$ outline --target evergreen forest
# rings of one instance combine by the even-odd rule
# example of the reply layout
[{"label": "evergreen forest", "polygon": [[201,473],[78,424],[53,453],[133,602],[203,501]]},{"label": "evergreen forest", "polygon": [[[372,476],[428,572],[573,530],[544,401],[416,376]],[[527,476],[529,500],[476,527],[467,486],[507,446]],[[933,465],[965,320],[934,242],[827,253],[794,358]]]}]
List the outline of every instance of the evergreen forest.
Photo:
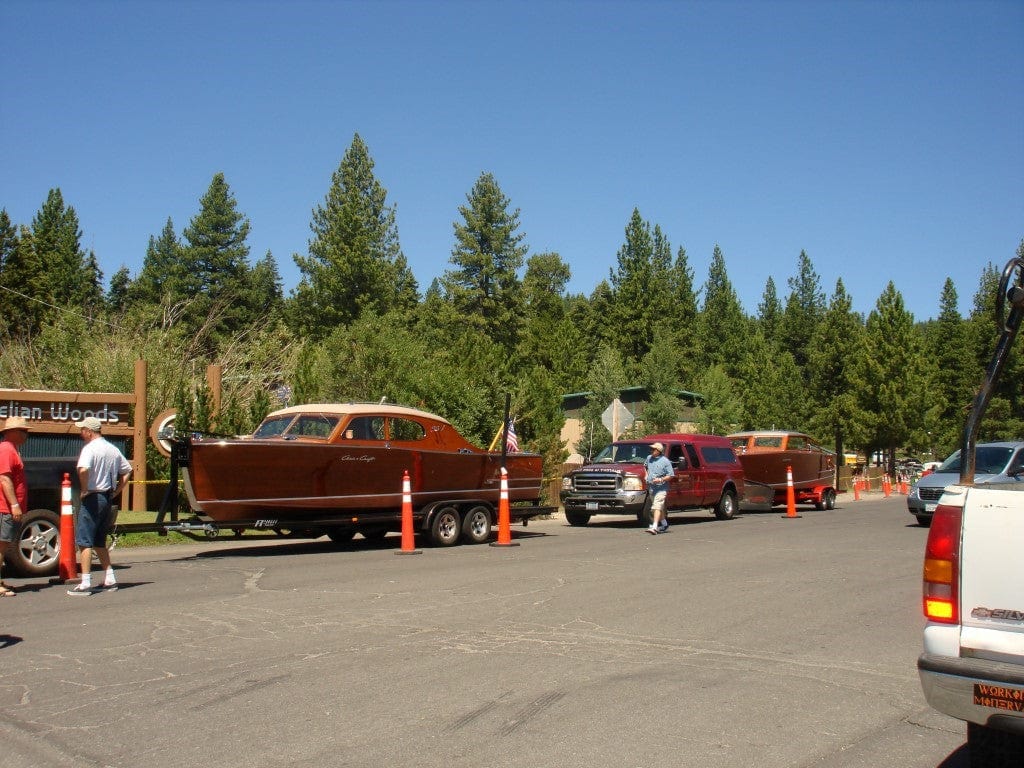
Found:
[{"label": "evergreen forest", "polygon": [[[292,255],[301,278],[285,297],[275,255],[250,253],[248,220],[222,172],[215,174],[183,229],[171,219],[150,237],[137,275],[124,266],[106,280],[93,253],[83,250],[81,222],[58,188],[52,189],[30,223],[15,223],[0,209],[1,380],[7,388],[132,392],[135,359],[149,363],[149,420],[169,406],[192,429],[232,434],[250,431],[268,411],[283,404],[386,400],[442,414],[476,445],[488,446],[500,425],[508,392],[521,447],[544,454],[546,473],[556,477],[569,450],[560,440],[563,394],[593,393],[584,415],[586,444],[599,448],[610,440],[599,415],[623,387],[641,386],[647,394],[641,433],[671,431],[684,406],[679,391],[699,393],[698,429],[713,433],[768,428],[801,430],[836,450],[941,458],[958,447],[965,414],[999,337],[995,319],[996,290],[1007,252],[981,268],[970,314],[960,316],[957,288],[946,279],[935,319],[917,323],[891,281],[866,316],[855,312],[842,280],[823,287],[808,253],[798,253],[784,285],[769,277],[754,315],[743,309],[728,276],[725,253],[715,247],[707,274],[699,284],[683,247],[674,247],[663,229],[634,210],[625,223],[614,266],[589,296],[568,294],[570,267],[554,252],[530,253],[516,207],[491,173],[482,173],[453,212],[453,239],[447,269],[427,287],[418,285],[402,251],[395,213],[364,140],[356,133],[311,217],[306,253]],[[1013,352],[982,427],[981,440],[1024,438],[1021,357]],[[223,367],[223,407],[212,415],[204,374],[210,362]],[[150,476],[165,476],[167,463],[152,452]]]}]

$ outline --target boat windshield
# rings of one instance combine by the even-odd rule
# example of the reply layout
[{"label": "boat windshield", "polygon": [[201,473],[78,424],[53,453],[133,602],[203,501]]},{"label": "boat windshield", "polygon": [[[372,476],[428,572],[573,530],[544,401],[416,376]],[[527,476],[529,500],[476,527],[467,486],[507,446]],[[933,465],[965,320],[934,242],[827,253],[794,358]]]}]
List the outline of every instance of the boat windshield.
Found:
[{"label": "boat windshield", "polygon": [[340,416],[315,413],[290,415],[268,418],[259,426],[253,436],[257,438],[283,437],[287,438],[310,437],[325,439],[329,437],[340,420]]},{"label": "boat windshield", "polygon": [[770,448],[781,448],[783,439],[782,436],[755,436],[753,443],[753,447]]},{"label": "boat windshield", "polygon": [[612,444],[601,450],[593,460],[597,463],[643,463],[650,454],[650,448],[647,444],[631,443],[625,444]]}]

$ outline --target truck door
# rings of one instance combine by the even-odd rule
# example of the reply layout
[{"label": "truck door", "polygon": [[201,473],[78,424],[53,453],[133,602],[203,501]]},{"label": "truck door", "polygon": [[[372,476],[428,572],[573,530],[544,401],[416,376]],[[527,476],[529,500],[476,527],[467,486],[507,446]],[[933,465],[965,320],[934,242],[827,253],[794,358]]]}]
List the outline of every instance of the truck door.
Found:
[{"label": "truck door", "polygon": [[668,457],[673,464],[675,472],[669,502],[670,507],[678,509],[688,508],[699,506],[702,500],[700,460],[692,445],[686,444],[672,444],[669,448],[670,453]]}]

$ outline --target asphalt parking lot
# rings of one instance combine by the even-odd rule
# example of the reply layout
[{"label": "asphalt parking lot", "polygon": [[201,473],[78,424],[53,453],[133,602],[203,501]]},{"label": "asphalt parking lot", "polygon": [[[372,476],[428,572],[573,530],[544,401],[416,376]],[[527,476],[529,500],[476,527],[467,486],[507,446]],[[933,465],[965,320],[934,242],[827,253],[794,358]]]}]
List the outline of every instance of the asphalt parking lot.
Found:
[{"label": "asphalt parking lot", "polygon": [[114,551],[120,591],[74,599],[56,582],[10,579],[20,594],[0,600],[0,745],[7,765],[131,768],[186,766],[396,766],[763,767],[767,768],[880,766],[961,768],[966,765],[964,726],[927,708],[914,667],[920,647],[920,569],[926,529],[917,527],[901,497],[841,500],[834,512],[800,508],[801,518],[787,519],[776,510],[719,521],[700,513],[675,516],[669,533],[652,537],[627,518],[597,518],[587,528],[571,528],[560,517],[513,528],[516,547],[463,546],[400,557],[397,534],[379,544],[289,540],[211,543]]}]

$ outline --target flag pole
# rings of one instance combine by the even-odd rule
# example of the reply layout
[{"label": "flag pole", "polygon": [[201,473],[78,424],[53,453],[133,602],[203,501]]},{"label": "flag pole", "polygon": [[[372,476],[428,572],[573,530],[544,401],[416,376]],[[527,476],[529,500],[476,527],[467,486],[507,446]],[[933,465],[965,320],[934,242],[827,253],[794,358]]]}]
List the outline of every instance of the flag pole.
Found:
[{"label": "flag pole", "polygon": [[506,462],[508,447],[508,427],[510,412],[511,393],[506,393],[506,397],[504,413],[502,444],[502,457],[501,466],[506,468],[507,464]]}]

